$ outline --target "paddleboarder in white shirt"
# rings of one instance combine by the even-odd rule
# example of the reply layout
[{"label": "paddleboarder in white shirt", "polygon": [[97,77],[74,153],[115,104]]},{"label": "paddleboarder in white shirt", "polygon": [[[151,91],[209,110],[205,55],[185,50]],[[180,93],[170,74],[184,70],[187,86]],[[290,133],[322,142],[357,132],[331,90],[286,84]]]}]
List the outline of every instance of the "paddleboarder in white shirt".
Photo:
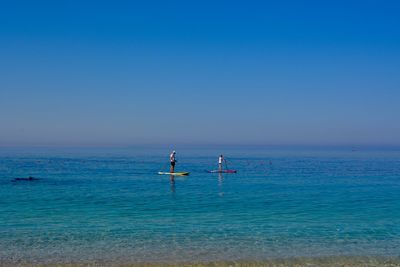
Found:
[{"label": "paddleboarder in white shirt", "polygon": [[224,161],[226,165],[226,161],[222,154],[219,156],[218,163],[219,169],[218,167],[219,172],[222,172],[222,164]]},{"label": "paddleboarder in white shirt", "polygon": [[176,151],[173,151],[170,155],[170,165],[171,163],[170,169],[170,173],[174,173],[175,164],[177,161],[175,157]]}]

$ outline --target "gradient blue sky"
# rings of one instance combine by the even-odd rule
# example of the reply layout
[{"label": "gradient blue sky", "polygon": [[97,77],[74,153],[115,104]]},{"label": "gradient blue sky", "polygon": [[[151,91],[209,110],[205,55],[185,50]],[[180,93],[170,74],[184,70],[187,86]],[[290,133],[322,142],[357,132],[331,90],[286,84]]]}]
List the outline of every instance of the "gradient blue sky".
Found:
[{"label": "gradient blue sky", "polygon": [[0,146],[56,145],[95,146],[150,144],[244,144],[297,145],[400,145],[400,2],[395,1],[140,1],[21,1],[0,1]]}]

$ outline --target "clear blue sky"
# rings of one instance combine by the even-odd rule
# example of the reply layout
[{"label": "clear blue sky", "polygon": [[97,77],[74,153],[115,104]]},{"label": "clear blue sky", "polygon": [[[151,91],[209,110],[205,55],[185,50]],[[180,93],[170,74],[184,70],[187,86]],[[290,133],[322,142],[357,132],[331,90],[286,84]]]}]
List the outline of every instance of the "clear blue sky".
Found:
[{"label": "clear blue sky", "polygon": [[75,145],[200,144],[343,145],[400,145],[400,1],[149,1],[61,1],[16,1],[0,2],[0,146],[27,145]]}]

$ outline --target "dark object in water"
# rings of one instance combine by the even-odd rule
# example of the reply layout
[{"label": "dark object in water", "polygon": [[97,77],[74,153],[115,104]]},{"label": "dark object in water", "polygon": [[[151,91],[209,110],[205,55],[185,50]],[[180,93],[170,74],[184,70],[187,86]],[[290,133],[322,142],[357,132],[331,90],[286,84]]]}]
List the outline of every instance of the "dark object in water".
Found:
[{"label": "dark object in water", "polygon": [[27,178],[14,178],[14,181],[31,181],[40,180],[39,178],[35,178],[30,176]]}]

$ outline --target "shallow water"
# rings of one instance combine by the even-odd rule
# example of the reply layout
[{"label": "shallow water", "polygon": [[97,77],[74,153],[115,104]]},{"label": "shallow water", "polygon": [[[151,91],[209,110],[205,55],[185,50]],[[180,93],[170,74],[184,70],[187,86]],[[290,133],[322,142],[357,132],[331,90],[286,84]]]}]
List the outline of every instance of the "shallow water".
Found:
[{"label": "shallow water", "polygon": [[[308,150],[224,148],[230,168],[239,170],[237,174],[207,174],[206,169],[215,169],[220,149],[179,149],[177,171],[190,171],[190,177],[177,177],[173,183],[168,176],[157,175],[158,171],[167,169],[169,149],[124,149],[4,150],[0,152],[0,261],[41,263],[106,261],[113,262],[157,262],[247,260],[262,260],[274,258],[319,256],[400,256],[400,151],[328,149]],[[42,180],[12,182],[13,177],[38,177]]]}]

